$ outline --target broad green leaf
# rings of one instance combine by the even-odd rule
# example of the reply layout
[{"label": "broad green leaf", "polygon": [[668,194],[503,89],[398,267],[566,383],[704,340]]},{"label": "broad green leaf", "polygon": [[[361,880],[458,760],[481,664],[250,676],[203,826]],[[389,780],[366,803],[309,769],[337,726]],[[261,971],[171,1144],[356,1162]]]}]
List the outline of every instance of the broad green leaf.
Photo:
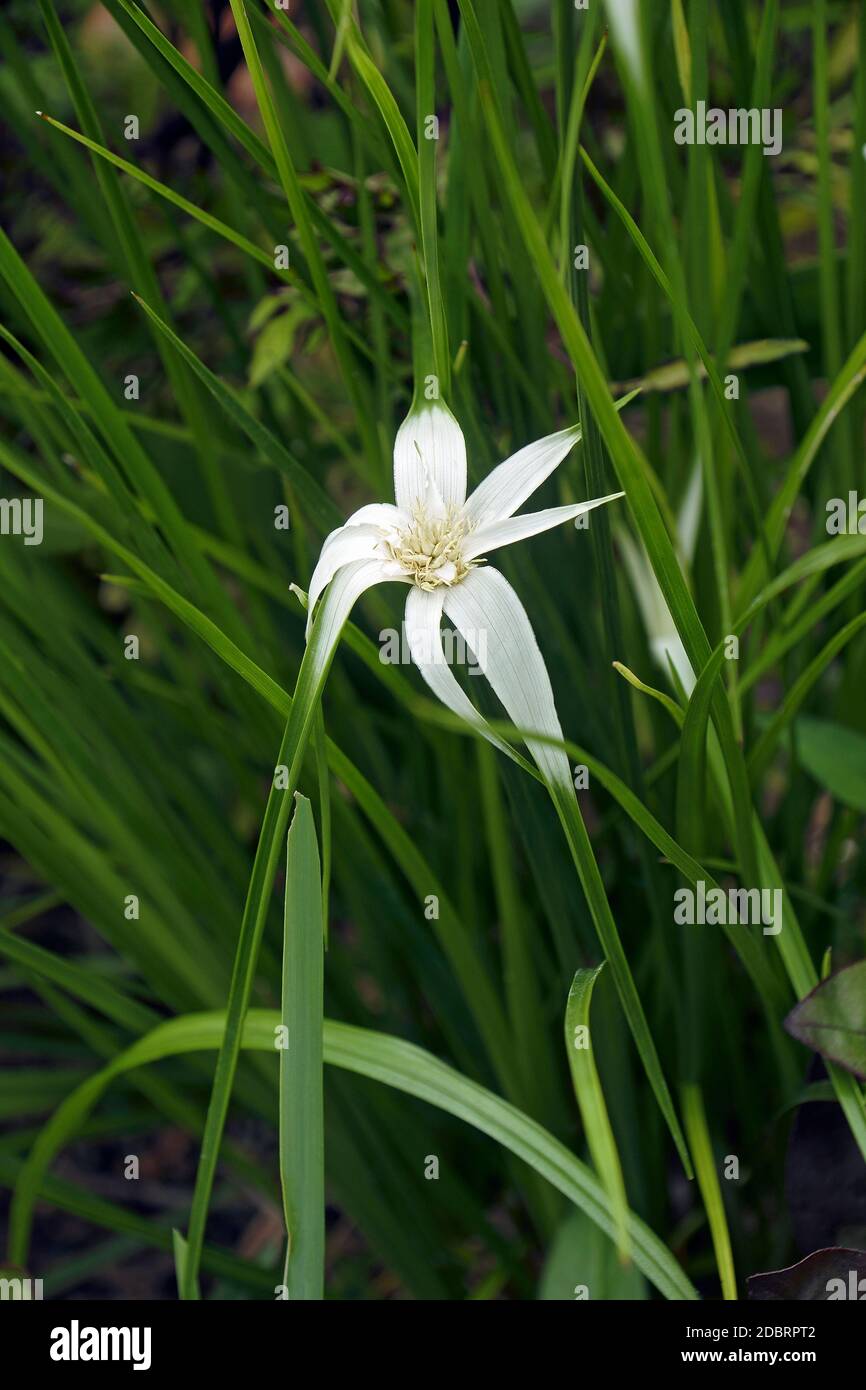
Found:
[{"label": "broad green leaf", "polygon": [[786,1028],[793,1036],[825,1058],[852,1072],[861,1079],[866,1079],[866,961],[861,961],[831,975],[795,1006],[785,1021]]},{"label": "broad green leaf", "polygon": [[[794,718],[805,699],[824,673],[830,663],[866,624],[866,614],[861,614],[843,627],[827,644],[795,681],[749,755],[749,771],[754,784],[763,775],[779,739],[788,725]],[[861,760],[863,797],[860,809],[866,808],[866,753]],[[859,741],[866,750],[866,739],[850,730],[855,741]]]},{"label": "broad green leaf", "polygon": [[270,319],[257,335],[249,372],[249,386],[257,389],[276,370],[283,366],[291,356],[298,327],[304,316],[295,309],[285,311]]},{"label": "broad green leaf", "polygon": [[639,1268],[633,1262],[624,1267],[618,1256],[615,1245],[591,1221],[583,1212],[572,1210],[561,1224],[548,1251],[539,1283],[537,1298],[542,1301],[642,1301],[648,1297],[647,1285]]},{"label": "broad green leaf", "polygon": [[794,723],[798,759],[813,778],[829,791],[835,799],[861,812],[866,811],[866,735],[858,731],[830,721],[810,716],[801,716]]}]

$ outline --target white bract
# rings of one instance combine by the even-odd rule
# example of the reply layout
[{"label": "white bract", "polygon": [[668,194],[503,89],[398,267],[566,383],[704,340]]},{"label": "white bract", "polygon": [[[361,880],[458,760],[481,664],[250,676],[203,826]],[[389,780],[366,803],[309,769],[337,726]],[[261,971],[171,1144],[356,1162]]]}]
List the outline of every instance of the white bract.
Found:
[{"label": "white bract", "polygon": [[[443,613],[462,637],[515,726],[555,739],[563,739],[547,671],[524,607],[506,577],[486,563],[486,556],[501,547],[552,528],[619,497],[623,493],[517,516],[516,512],[558,466],[581,436],[576,426],[528,444],[492,471],[468,499],[465,438],[452,414],[440,401],[414,406],[398,432],[394,449],[395,503],[365,505],[326,538],[311,580],[308,605],[308,637],[317,602],[327,587],[315,635],[329,653],[355,600],[369,587],[382,582],[402,582],[409,586],[404,616],[409,652],[431,690],[448,708],[480,730],[500,749],[511,751],[481,717],[445,662],[441,633]],[[528,739],[528,745],[546,780],[570,781],[568,761],[563,749]]]},{"label": "white bract", "polygon": [[[618,528],[615,535],[644,623],[652,656],[670,681],[672,668],[676,679],[672,683],[677,694],[679,685],[688,698],[695,687],[695,676],[679,634],[645,550],[624,528]],[[687,568],[692,565],[701,518],[703,494],[701,467],[698,459],[694,466],[677,518],[677,539],[680,556]]]}]

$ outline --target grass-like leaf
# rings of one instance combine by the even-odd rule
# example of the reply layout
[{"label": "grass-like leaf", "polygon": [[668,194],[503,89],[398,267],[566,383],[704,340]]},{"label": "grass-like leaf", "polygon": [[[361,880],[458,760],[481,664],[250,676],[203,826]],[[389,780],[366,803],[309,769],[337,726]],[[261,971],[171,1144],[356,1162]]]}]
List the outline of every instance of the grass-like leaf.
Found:
[{"label": "grass-like leaf", "polygon": [[285,1282],[289,1300],[321,1300],[324,1296],[324,1160],[322,1046],[323,1013],[323,959],[321,869],[311,806],[307,799],[297,795],[295,813],[288,833],[284,927],[283,984],[280,1047],[280,1164],[287,1235]]},{"label": "grass-like leaf", "polygon": [[593,1052],[590,1023],[590,1006],[593,988],[604,966],[577,971],[570,989],[565,1014],[565,1041],[571,1074],[588,1144],[596,1169],[608,1195],[616,1219],[618,1251],[624,1263],[629,1257],[627,1221],[628,1203],[616,1141],[610,1123]]}]

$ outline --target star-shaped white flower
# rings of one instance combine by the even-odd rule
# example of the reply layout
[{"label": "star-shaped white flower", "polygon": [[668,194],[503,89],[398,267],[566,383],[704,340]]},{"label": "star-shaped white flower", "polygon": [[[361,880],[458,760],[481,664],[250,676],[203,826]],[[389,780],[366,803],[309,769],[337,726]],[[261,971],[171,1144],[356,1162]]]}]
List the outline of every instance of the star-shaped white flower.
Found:
[{"label": "star-shaped white flower", "polygon": [[[395,503],[365,505],[326,538],[309,585],[308,637],[318,599],[328,587],[327,601],[321,605],[319,621],[324,652],[330,652],[357,597],[379,582],[402,582],[410,586],[405,609],[405,627],[411,656],[431,690],[447,707],[482,731],[497,747],[510,750],[488,726],[452,674],[444,656],[440,627],[443,612],[461,636],[515,725],[560,740],[562,735],[548,674],[525,609],[508,580],[484,560],[493,550],[550,529],[619,497],[622,493],[518,516],[516,512],[559,465],[580,437],[579,427],[568,428],[527,445],[493,470],[467,499],[466,443],[457,421],[441,401],[414,406],[398,432],[394,448]],[[526,740],[544,776],[571,781],[564,750]]]}]

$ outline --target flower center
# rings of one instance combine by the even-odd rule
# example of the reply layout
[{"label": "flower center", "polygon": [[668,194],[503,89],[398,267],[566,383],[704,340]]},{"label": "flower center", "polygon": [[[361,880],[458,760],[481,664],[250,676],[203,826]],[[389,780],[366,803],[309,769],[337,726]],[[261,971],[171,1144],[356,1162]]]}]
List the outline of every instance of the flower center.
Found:
[{"label": "flower center", "polygon": [[466,576],[473,563],[462,558],[462,543],[470,528],[460,509],[450,506],[443,516],[431,517],[420,505],[412,514],[411,524],[385,543],[390,555],[420,588],[430,591],[442,585],[451,586]]}]

